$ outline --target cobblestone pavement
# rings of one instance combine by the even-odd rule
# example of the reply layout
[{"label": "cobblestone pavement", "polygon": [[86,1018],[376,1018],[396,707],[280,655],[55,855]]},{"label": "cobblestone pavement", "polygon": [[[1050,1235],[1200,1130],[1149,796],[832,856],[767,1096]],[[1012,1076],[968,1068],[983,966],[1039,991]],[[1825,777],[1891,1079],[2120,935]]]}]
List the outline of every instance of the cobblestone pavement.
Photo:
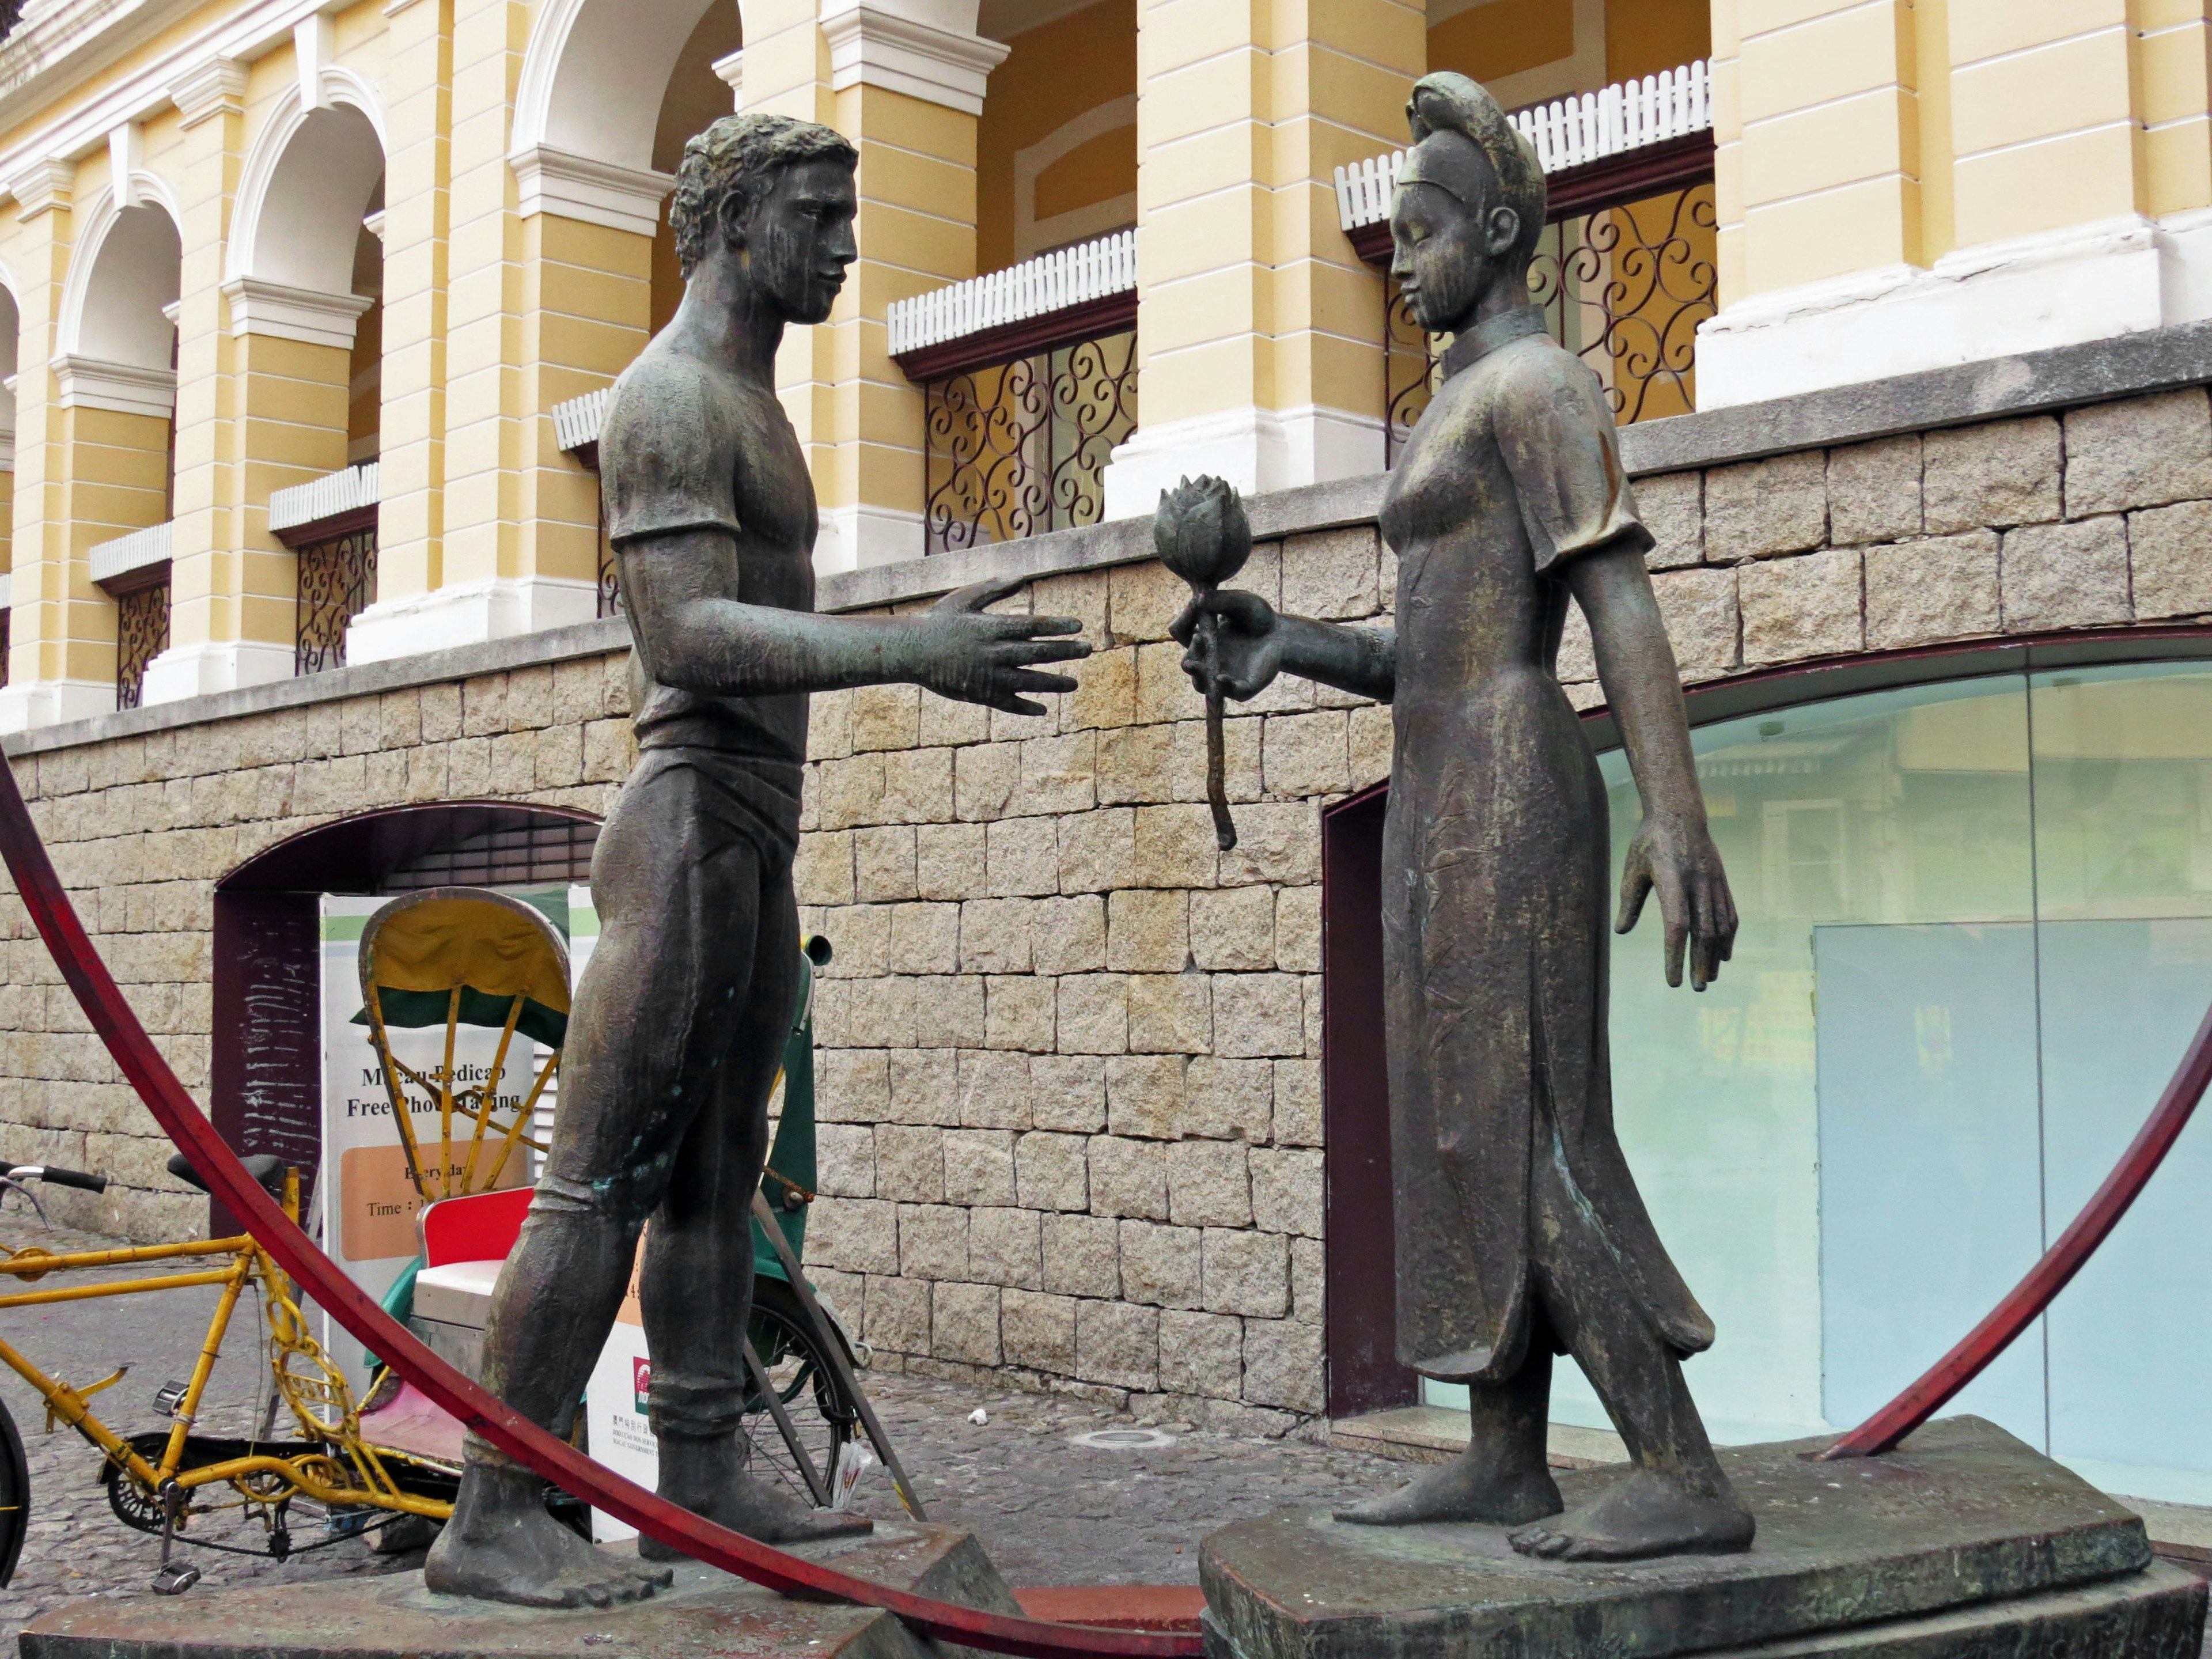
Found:
[{"label": "cobblestone pavement", "polygon": [[[1301,1440],[1238,1439],[1128,1417],[1079,1399],[989,1392],[968,1384],[877,1373],[867,1379],[870,1395],[933,1519],[973,1529],[1012,1584],[1194,1583],[1197,1541],[1218,1525],[1282,1507],[1321,1505],[1404,1480],[1405,1466]],[[32,1475],[30,1530],[13,1581],[0,1595],[0,1655],[25,1622],[61,1602],[88,1595],[144,1596],[159,1557],[158,1539],[128,1529],[111,1513],[96,1480],[98,1456],[68,1430],[43,1436],[43,1405],[25,1382],[4,1373],[0,1395],[24,1437]],[[212,1288],[11,1310],[0,1316],[0,1334],[35,1364],[82,1388],[129,1364],[130,1375],[94,1402],[103,1419],[123,1433],[161,1425],[151,1401],[162,1382],[187,1376],[215,1304]],[[422,1554],[380,1555],[354,1537],[279,1564],[264,1558],[186,1552],[204,1575],[194,1595],[252,1583],[289,1583],[417,1568]],[[246,1433],[258,1419],[265,1381],[255,1310],[241,1304],[202,1421],[211,1434]],[[0,1243],[37,1243],[52,1250],[102,1248],[114,1242],[58,1230],[47,1234],[11,1215],[0,1218]],[[1097,1449],[1073,1443],[1091,1430],[1157,1425],[1170,1443],[1142,1449]],[[887,1474],[870,1470],[860,1507],[882,1516],[899,1512]],[[312,1522],[297,1528],[297,1544],[322,1541]],[[969,1420],[979,1407],[989,1415],[984,1425]]]},{"label": "cobblestone pavement", "polygon": [[[1097,1449],[1073,1443],[1073,1437],[1097,1430],[1130,1426],[1130,1419],[1079,1401],[1033,1395],[987,1393],[965,1384],[879,1376],[867,1380],[869,1393],[931,1518],[975,1532],[1010,1584],[1196,1583],[1196,1541],[1220,1525],[1288,1506],[1317,1506],[1403,1481],[1407,1466],[1297,1439],[1258,1440],[1192,1431],[1181,1422],[1157,1425],[1173,1443],[1146,1449]],[[871,1514],[896,1513],[888,1475],[871,1469]],[[968,1415],[980,1407],[990,1415],[988,1425],[971,1425]]]},{"label": "cobblestone pavement", "polygon": [[[994,1395],[964,1384],[874,1374],[868,1390],[933,1519],[975,1529],[1011,1583],[1195,1583],[1195,1540],[1225,1521],[1402,1479],[1401,1466],[1307,1443],[1237,1440],[1161,1425],[1174,1443],[1150,1450],[1097,1451],[1071,1444],[1073,1435],[1131,1423],[1097,1406],[1058,1397]],[[67,1429],[43,1435],[43,1403],[26,1382],[0,1374],[0,1395],[23,1435],[31,1470],[31,1528],[13,1581],[0,1595],[0,1653],[25,1622],[60,1602],[88,1595],[144,1596],[159,1557],[159,1540],[125,1528],[111,1512],[96,1479],[98,1455]],[[129,1364],[129,1376],[93,1401],[102,1419],[123,1434],[162,1425],[151,1401],[165,1381],[187,1376],[216,1302],[212,1287],[151,1293],[0,1313],[0,1334],[33,1364],[81,1388]],[[361,1539],[348,1539],[283,1563],[194,1549],[183,1553],[204,1576],[192,1595],[254,1583],[290,1583],[419,1567],[422,1555],[379,1556]],[[205,1433],[244,1434],[258,1421],[266,1376],[255,1309],[247,1302],[235,1316],[203,1420]],[[11,1213],[0,1219],[0,1243],[63,1249],[105,1248],[116,1242],[58,1229],[49,1233]],[[860,1507],[881,1516],[898,1513],[888,1476],[870,1470]],[[295,1544],[322,1541],[313,1522],[296,1527]],[[979,1406],[990,1414],[987,1426],[967,1420]],[[70,1283],[131,1274],[70,1274]]]}]

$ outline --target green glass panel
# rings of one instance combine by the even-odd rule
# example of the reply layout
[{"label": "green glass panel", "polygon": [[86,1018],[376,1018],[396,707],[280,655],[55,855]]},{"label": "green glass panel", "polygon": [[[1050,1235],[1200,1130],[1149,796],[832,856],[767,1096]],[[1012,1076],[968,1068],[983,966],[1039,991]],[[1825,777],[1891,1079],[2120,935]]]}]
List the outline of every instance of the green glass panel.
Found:
[{"label": "green glass panel", "polygon": [[[1823,1425],[1822,1158],[1815,930],[1844,924],[1897,928],[1901,939],[1923,937],[1931,924],[2022,922],[2033,918],[2026,684],[2008,676],[1875,694],[1704,726],[1692,734],[1701,783],[1742,918],[1735,957],[1703,995],[1665,986],[1656,908],[1614,950],[1611,1021],[1617,1118],[1626,1150],[1668,1245],[1721,1331],[1716,1348],[1688,1366],[1691,1382],[1719,1438],[1745,1440],[1815,1431]],[[1641,811],[1623,753],[1602,760],[1611,792],[1615,875]],[[1604,1419],[1578,1375],[1563,1375],[1561,1419],[1597,1425]],[[1944,949],[2002,951],[1999,933],[1947,934]],[[1872,1183],[1858,1182],[1863,1218],[1891,1213]],[[1947,1310],[1957,1295],[1929,1286]]]},{"label": "green glass panel", "polygon": [[2212,915],[2212,668],[2188,663],[2145,665],[2039,675],[2030,701],[2035,771],[2036,854],[2039,917],[2045,921]]}]

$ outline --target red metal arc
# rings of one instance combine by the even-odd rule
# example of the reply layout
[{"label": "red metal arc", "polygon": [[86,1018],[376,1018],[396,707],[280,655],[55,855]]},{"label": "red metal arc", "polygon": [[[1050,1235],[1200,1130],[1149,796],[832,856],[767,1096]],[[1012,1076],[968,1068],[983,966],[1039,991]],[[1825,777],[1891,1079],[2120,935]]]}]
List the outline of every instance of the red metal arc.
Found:
[{"label": "red metal arc", "polygon": [[430,1351],[354,1285],[246,1172],[155,1048],[92,945],[52,866],[9,765],[0,759],[0,854],[38,930],[94,1028],[149,1111],[219,1199],[318,1304],[423,1394],[490,1443],[563,1489],[695,1559],[786,1595],[842,1601],[886,1609],[933,1637],[976,1648],[1041,1659],[1200,1659],[1202,1642],[1195,1634],[1099,1629],[986,1613],[861,1580],[745,1538],[686,1511],[600,1466],[511,1410]]},{"label": "red metal arc", "polygon": [[2209,1010],[2189,1048],[2150,1115],[2119,1161],[2078,1216],[2016,1286],[1948,1353],[1896,1398],[1820,1455],[1828,1460],[1874,1455],[1887,1451],[1949,1401],[2002,1353],[2050,1304],[2115,1228],[2152,1177],[2189,1121],[2212,1078],[2212,1010]]}]

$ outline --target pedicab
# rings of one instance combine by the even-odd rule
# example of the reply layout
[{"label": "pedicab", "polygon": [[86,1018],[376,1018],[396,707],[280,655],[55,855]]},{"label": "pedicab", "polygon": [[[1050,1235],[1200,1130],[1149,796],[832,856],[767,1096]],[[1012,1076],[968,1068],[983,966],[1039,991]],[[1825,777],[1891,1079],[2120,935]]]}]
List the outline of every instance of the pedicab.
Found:
[{"label": "pedicab", "polygon": [[[0,1340],[0,1358],[43,1398],[48,1427],[70,1426],[100,1453],[100,1479],[116,1517],[163,1540],[156,1593],[181,1594],[201,1575],[171,1557],[177,1544],[283,1559],[368,1531],[386,1548],[423,1540],[450,1513],[460,1473],[461,1425],[372,1357],[372,1385],[361,1399],[316,1340],[285,1273],[251,1235],[105,1250],[54,1252],[33,1243],[0,1255],[0,1272],[26,1288],[0,1295],[0,1309],[206,1286],[221,1291],[199,1359],[188,1380],[165,1384],[153,1402],[162,1427],[118,1433],[88,1402],[129,1372],[75,1387]],[[489,1237],[510,1244],[530,1191],[523,1160],[545,1146],[532,1120],[555,1091],[569,1008],[568,952],[559,933],[540,912],[495,891],[445,887],[398,898],[368,918],[361,945],[362,1023],[381,1064],[427,1251],[446,1258]],[[814,1502],[828,1501],[860,1434],[870,1435],[910,1506],[918,1509],[854,1375],[869,1357],[798,1271],[816,1174],[811,1003],[815,969],[830,958],[827,940],[806,941],[799,1004],[785,1049],[777,1126],[753,1220],[757,1267],[744,1425],[757,1467]],[[199,1420],[234,1315],[248,1292],[259,1301],[270,1386],[258,1433],[228,1437],[199,1431]],[[32,1515],[28,1464],[15,1423],[0,1403],[0,1586],[10,1577]],[[106,1177],[47,1165],[0,1164],[0,1195],[20,1194],[36,1212],[39,1184],[102,1191]],[[296,1218],[301,1211],[299,1172],[264,1154],[245,1165]],[[59,1288],[28,1288],[50,1273],[147,1267],[178,1263],[187,1270]],[[393,1030],[441,1029],[437,1060],[411,1064],[392,1051]],[[538,1045],[525,1090],[503,1096],[497,1088],[516,1040]],[[459,1057],[466,1027],[499,1033],[492,1062],[478,1067]],[[424,1262],[418,1258],[384,1301],[404,1324]],[[550,1485],[548,1507],[584,1531],[589,1511]],[[169,1161],[172,1174],[206,1188],[182,1153]],[[301,1520],[320,1517],[322,1541],[298,1542]]]}]

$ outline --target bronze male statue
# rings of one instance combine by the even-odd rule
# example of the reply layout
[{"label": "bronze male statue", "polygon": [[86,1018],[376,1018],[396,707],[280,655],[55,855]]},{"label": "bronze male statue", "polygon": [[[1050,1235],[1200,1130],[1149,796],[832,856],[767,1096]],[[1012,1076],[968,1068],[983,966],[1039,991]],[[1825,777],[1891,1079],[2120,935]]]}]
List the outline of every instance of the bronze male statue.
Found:
[{"label": "bronze male statue", "polygon": [[[483,1347],[485,1386],[547,1429],[565,1435],[623,1294],[641,1226],[653,1220],[641,1285],[663,1497],[760,1540],[784,1543],[866,1528],[866,1521],[810,1509],[749,1474],[740,1417],[753,1266],[749,1205],[767,1152],[766,1104],[793,1012],[799,943],[792,881],[811,691],[900,681],[1013,712],[1043,713],[1022,693],[1073,690],[1073,681],[1029,665],[1087,655],[1073,619],[979,615],[1006,587],[964,590],[922,616],[860,620],[813,615],[816,506],[805,459],[775,391],[774,359],[787,325],[824,322],[854,258],[855,150],[833,130],[771,114],[720,119],[687,144],[670,214],[688,287],[677,315],[619,380],[599,450],[612,539],[645,687],[635,720],[641,757],[599,838],[592,877],[603,934],[575,996],[557,1124],[531,1212],[496,1288]],[[544,1511],[542,1481],[473,1437],[456,1510],[425,1568],[431,1589],[538,1606],[601,1606],[650,1594],[670,1573],[600,1555]],[[673,1553],[641,1539],[646,1561]]]},{"label": "bronze male statue", "polygon": [[[1621,470],[1613,417],[1594,373],[1547,337],[1526,277],[1545,220],[1545,185],[1534,154],[1481,87],[1448,72],[1421,79],[1408,109],[1414,141],[1393,208],[1393,273],[1423,328],[1454,336],[1439,388],[1392,473],[1380,524],[1401,564],[1395,626],[1366,630],[1278,614],[1256,595],[1223,590],[1194,600],[1175,631],[1188,645],[1201,609],[1216,614],[1221,689],[1242,700],[1286,671],[1394,704],[1395,750],[1382,857],[1386,1014],[1396,1217],[1398,1355],[1421,1375],[1469,1386],[1474,1424],[1468,1449],[1397,1492],[1340,1512],[1340,1521],[1383,1525],[1458,1520],[1510,1524],[1514,1547],[1537,1557],[1611,1559],[1747,1548],[1753,1527],[1715,1459],[1680,1364],[1712,1342],[1713,1328],[1664,1252],[1613,1130],[1606,1022],[1608,801],[1593,753],[1553,669],[1570,598],[1583,608],[1646,812],[1627,854],[1618,927],[1626,932],[1656,890],[1666,922],[1668,983],[1679,984],[1686,945],[1693,988],[1703,989],[1730,952],[1737,920],[1696,780],[1678,673],[1643,557],[1650,543]],[[1553,1352],[1572,1353],[1606,1404],[1635,1466],[1590,1504],[1568,1516],[1546,1464],[1547,1408]],[[1206,653],[1194,649],[1184,665],[1206,690]]]}]

